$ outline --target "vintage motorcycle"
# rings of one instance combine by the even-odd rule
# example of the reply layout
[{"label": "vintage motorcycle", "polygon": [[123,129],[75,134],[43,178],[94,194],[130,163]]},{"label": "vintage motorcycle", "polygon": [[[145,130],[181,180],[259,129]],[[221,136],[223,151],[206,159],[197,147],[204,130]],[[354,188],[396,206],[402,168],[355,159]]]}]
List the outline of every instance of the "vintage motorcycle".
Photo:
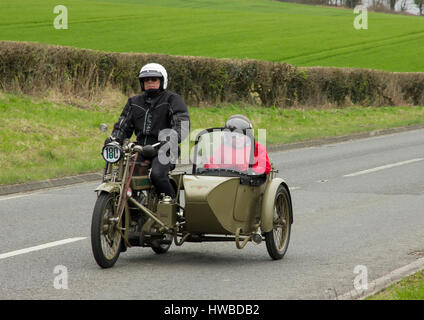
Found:
[{"label": "vintage motorcycle", "polygon": [[[277,171],[273,167],[268,175],[256,173],[253,169],[254,149],[255,141],[253,136],[245,131],[241,132],[232,131],[225,128],[213,128],[204,130],[197,135],[192,156],[192,173],[171,171],[169,177],[176,194],[175,198],[157,194],[149,178],[150,168],[150,160],[137,162],[138,155],[151,152],[151,148],[158,148],[160,144],[143,147],[134,143],[126,143],[122,146],[116,142],[112,142],[104,147],[102,151],[106,164],[102,183],[96,189],[98,196],[93,212],[91,230],[91,241],[93,254],[96,261],[102,268],[108,268],[113,266],[121,253],[132,247],[151,247],[153,251],[159,254],[167,252],[173,241],[177,247],[186,242],[234,241],[238,249],[242,249],[250,240],[258,244],[264,240],[270,257],[275,260],[282,259],[288,248],[293,220],[292,200],[288,186],[283,179],[276,177]],[[232,165],[232,161],[218,165],[210,165],[220,147],[229,143],[238,148],[243,147],[245,158]]]}]

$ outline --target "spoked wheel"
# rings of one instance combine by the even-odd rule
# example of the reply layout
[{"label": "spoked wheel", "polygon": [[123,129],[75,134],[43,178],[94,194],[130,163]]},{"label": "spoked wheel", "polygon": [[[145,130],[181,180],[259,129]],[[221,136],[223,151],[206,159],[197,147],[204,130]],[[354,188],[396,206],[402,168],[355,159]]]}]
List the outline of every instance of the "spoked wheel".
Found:
[{"label": "spoked wheel", "polygon": [[267,250],[272,259],[277,260],[282,259],[286,252],[289,244],[291,229],[290,212],[291,208],[291,204],[289,194],[284,186],[280,185],[276,193],[274,206],[273,229],[265,234],[265,237]]},{"label": "spoked wheel", "polygon": [[96,262],[103,268],[110,268],[115,264],[119,256],[121,249],[121,243],[122,239],[119,227],[115,220],[116,216],[114,203],[115,197],[111,194],[102,191],[96,202],[93,213],[91,229],[91,239],[92,249]]}]

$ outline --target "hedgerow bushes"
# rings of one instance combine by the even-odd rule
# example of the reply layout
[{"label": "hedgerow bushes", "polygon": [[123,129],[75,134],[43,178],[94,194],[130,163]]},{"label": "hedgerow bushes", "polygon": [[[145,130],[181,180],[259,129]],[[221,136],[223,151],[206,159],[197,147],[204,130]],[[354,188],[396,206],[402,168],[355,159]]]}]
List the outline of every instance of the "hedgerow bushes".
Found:
[{"label": "hedgerow bushes", "polygon": [[112,53],[32,43],[0,41],[0,88],[5,91],[18,91],[29,94],[42,95],[52,89],[56,89],[66,94],[84,97],[89,97],[100,93],[106,88],[113,88],[128,96],[139,92],[138,72],[142,65],[151,62],[158,62],[167,69],[169,76],[169,89],[178,93],[191,105],[197,105],[201,103],[240,102],[269,106],[286,107],[298,106],[315,107],[359,105],[424,105],[424,73],[394,73],[363,69],[353,69],[318,67],[298,68],[288,64],[254,60],[238,60],[137,53]]}]

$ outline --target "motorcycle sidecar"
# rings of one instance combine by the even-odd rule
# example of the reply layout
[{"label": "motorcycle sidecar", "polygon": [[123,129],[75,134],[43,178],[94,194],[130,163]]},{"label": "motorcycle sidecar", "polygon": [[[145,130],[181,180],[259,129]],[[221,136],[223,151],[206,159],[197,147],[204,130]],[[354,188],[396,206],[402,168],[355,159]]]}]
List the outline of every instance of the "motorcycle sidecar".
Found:
[{"label": "motorcycle sidecar", "polygon": [[[254,138],[244,133],[236,133],[223,128],[215,128],[202,131],[197,137],[194,150],[193,173],[183,175],[184,203],[184,211],[185,223],[182,228],[185,235],[185,241],[197,242],[208,241],[235,241],[238,248],[242,249],[249,240],[259,243],[264,239],[269,255],[274,259],[281,259],[287,251],[293,219],[292,204],[289,188],[283,179],[275,177],[276,170],[272,170],[268,175],[255,173],[249,165],[245,171],[241,160],[238,165],[234,166],[228,163],[222,163],[218,165],[209,165],[217,150],[221,149],[220,144],[230,140],[234,140],[234,134],[240,140],[248,141],[248,145],[254,146]],[[253,149],[247,148],[246,155],[249,163],[253,163]],[[241,139],[238,135],[244,135]],[[228,135],[233,135],[229,139]]]}]

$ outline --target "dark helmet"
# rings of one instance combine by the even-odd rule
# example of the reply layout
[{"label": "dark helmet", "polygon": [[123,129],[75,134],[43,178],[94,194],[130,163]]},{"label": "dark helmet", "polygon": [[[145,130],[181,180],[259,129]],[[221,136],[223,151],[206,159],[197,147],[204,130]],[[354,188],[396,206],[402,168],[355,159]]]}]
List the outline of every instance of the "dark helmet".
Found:
[{"label": "dark helmet", "polygon": [[251,129],[253,128],[251,123],[249,119],[243,115],[239,114],[235,115],[233,115],[229,117],[225,124],[225,127],[231,130],[242,130]]},{"label": "dark helmet", "polygon": [[144,78],[157,77],[161,79],[160,91],[161,90],[165,90],[167,87],[168,81],[168,77],[166,69],[161,65],[157,63],[150,63],[145,65],[141,68],[141,69],[138,77],[139,79],[142,91],[144,91]]}]

